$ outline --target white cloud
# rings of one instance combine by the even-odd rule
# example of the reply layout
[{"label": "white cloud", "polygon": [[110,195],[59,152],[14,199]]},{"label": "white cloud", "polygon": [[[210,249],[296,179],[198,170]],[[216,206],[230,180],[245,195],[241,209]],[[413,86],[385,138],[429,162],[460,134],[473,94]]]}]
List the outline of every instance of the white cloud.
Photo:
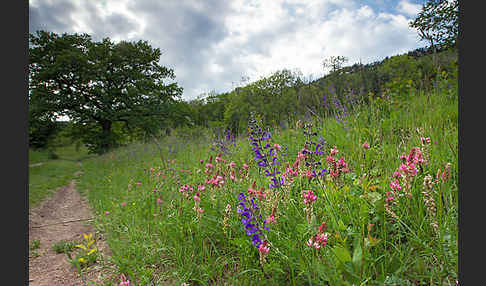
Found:
[{"label": "white cloud", "polygon": [[397,8],[399,12],[404,13],[409,16],[413,16],[417,15],[420,11],[422,7],[422,5],[416,4],[411,3],[406,0],[401,0],[403,1],[400,1]]}]

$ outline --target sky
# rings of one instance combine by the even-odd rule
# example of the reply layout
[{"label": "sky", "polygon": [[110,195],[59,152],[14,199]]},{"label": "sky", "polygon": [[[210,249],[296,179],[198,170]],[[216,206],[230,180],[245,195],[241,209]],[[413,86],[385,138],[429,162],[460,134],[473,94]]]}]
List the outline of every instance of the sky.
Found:
[{"label": "sky", "polygon": [[391,56],[404,53],[427,45],[418,38],[417,31],[409,27],[408,23],[416,17],[425,1],[407,0],[392,1],[388,0],[219,0],[29,0],[29,33],[42,30],[58,33],[89,33],[96,42],[108,37],[114,42],[146,40],[152,47],[161,49],[162,54],[159,63],[174,70],[176,81],[183,89],[183,100],[190,100],[214,92],[219,93],[228,92],[243,84],[243,78],[247,78],[247,82],[253,82],[283,69],[301,73],[304,78],[312,80],[323,76],[329,72],[322,65],[323,60],[332,56],[344,56],[348,59],[347,66],[359,62],[366,64]]}]

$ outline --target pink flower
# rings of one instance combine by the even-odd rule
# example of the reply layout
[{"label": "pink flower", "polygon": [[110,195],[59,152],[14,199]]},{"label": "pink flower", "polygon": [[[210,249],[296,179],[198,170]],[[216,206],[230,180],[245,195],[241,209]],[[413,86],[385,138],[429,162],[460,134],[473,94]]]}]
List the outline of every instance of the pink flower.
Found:
[{"label": "pink flower", "polygon": [[245,163],[244,162],[243,167],[244,169],[248,169],[250,167]]},{"label": "pink flower", "polygon": [[215,158],[216,162],[220,162],[224,160],[220,157],[218,156]]},{"label": "pink flower", "polygon": [[109,215],[111,213],[109,211],[105,211],[105,215]]},{"label": "pink flower", "polygon": [[233,160],[231,163],[230,161],[230,165],[229,163],[230,167],[232,167],[232,168],[236,166],[236,164]]},{"label": "pink flower", "polygon": [[317,197],[313,192],[312,190],[304,190],[303,193],[304,199],[304,203],[306,204],[310,204],[316,201]]},{"label": "pink flower", "polygon": [[126,202],[122,202],[121,205],[122,207],[123,205],[123,207],[127,205],[127,203]]},{"label": "pink flower", "polygon": [[339,152],[336,146],[335,146],[331,149],[330,154],[332,156],[338,153]]},{"label": "pink flower", "polygon": [[398,191],[402,189],[402,187],[400,185],[398,180],[396,178],[394,182],[393,180],[390,184],[390,188],[393,190]]},{"label": "pink flower", "polygon": [[193,195],[193,199],[197,202],[200,202],[200,197],[196,195],[194,197]]},{"label": "pink flower", "polygon": [[153,193],[157,193],[158,192],[157,189],[154,188],[153,191]]},{"label": "pink flower", "polygon": [[162,203],[162,201],[160,197],[157,199],[157,203],[160,204]]},{"label": "pink flower", "polygon": [[430,139],[428,136],[427,138],[421,137],[422,144],[426,145],[424,144],[430,144]]},{"label": "pink flower", "polygon": [[274,148],[278,150],[279,152],[281,150],[281,146],[278,144],[274,144]]},{"label": "pink flower", "polygon": [[370,147],[369,143],[368,142],[364,142],[362,145],[362,148],[365,149],[369,149]]},{"label": "pink flower", "polygon": [[124,274],[121,274],[121,281],[119,285],[120,286],[128,286],[130,285],[130,281],[126,278]]},{"label": "pink flower", "polygon": [[394,179],[395,178],[399,178],[403,177],[403,174],[397,171],[396,170],[393,174]]},{"label": "pink flower", "polygon": [[158,215],[155,213],[152,215],[155,217]]},{"label": "pink flower", "polygon": [[268,223],[275,224],[277,223],[274,215],[272,213],[269,217],[268,216],[266,220],[267,222]]},{"label": "pink flower", "polygon": [[313,175],[311,171],[309,170],[307,170],[305,174],[303,174],[304,177],[309,178],[309,179],[313,177]]},{"label": "pink flower", "polygon": [[267,254],[269,251],[269,247],[266,247],[266,241],[262,243],[261,242],[259,249],[258,247],[259,252],[263,254]]},{"label": "pink flower", "polygon": [[198,190],[200,191],[204,191],[205,190],[205,186],[203,185],[198,185]]}]

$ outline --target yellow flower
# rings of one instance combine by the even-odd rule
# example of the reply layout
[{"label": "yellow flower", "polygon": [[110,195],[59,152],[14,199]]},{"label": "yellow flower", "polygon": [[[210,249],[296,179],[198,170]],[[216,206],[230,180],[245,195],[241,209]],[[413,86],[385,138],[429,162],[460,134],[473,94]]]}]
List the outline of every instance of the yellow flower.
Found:
[{"label": "yellow flower", "polygon": [[77,260],[81,263],[85,263],[86,261],[86,259],[82,257]]}]

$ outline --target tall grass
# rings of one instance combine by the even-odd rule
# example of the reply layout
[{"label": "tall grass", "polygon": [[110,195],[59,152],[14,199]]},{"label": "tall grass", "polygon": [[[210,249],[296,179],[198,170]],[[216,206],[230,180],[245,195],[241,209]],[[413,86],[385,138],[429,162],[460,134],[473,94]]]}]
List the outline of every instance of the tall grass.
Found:
[{"label": "tall grass", "polygon": [[[191,140],[187,138],[177,144],[178,148],[174,152],[175,137],[162,139],[158,144],[133,144],[97,158],[84,160],[78,189],[87,195],[97,214],[96,225],[104,234],[113,253],[112,260],[118,268],[134,285],[179,285],[184,282],[193,285],[427,285],[455,285],[457,277],[457,141],[457,94],[415,92],[403,98],[372,98],[370,105],[360,106],[348,115],[348,129],[331,117],[312,120],[318,133],[326,142],[322,162],[335,145],[339,150],[337,157],[344,156],[351,171],[338,180],[328,178],[316,183],[300,176],[289,186],[276,191],[268,189],[269,180],[259,171],[246,138],[238,138],[234,146],[217,161],[218,154],[206,140]],[[270,250],[263,263],[259,252],[245,232],[237,210],[239,192],[249,196],[248,189],[255,182],[258,188],[263,187],[269,199],[279,191],[277,224],[269,224],[269,230],[263,232],[270,243]],[[388,214],[386,199],[394,173],[402,163],[400,155],[409,153],[413,147],[421,147],[428,160],[411,182],[411,198],[394,198],[399,203],[392,208],[395,217]],[[304,135],[294,122],[285,129],[272,129],[271,142],[282,146],[287,154],[279,157],[281,167],[294,162],[305,141]],[[444,171],[445,163],[451,163],[449,180],[440,180],[434,185],[432,195],[437,211],[432,216],[424,199],[424,179],[426,175],[436,176],[438,169]],[[316,232],[323,221],[330,238],[319,251],[305,244]],[[312,189],[317,195],[309,224],[302,195],[305,189]],[[264,219],[269,216],[272,208],[266,200],[257,201]],[[218,174],[224,181],[222,187],[210,182]],[[421,137],[430,137],[431,143],[422,147]],[[200,202],[194,199],[200,184],[206,188],[199,191]],[[205,172],[207,163],[212,163],[211,174]],[[362,149],[363,142],[368,142],[371,149]],[[245,162],[249,167],[249,175],[245,176]],[[183,185],[191,186],[192,190],[184,191]],[[432,225],[436,220],[438,228]]]}]

